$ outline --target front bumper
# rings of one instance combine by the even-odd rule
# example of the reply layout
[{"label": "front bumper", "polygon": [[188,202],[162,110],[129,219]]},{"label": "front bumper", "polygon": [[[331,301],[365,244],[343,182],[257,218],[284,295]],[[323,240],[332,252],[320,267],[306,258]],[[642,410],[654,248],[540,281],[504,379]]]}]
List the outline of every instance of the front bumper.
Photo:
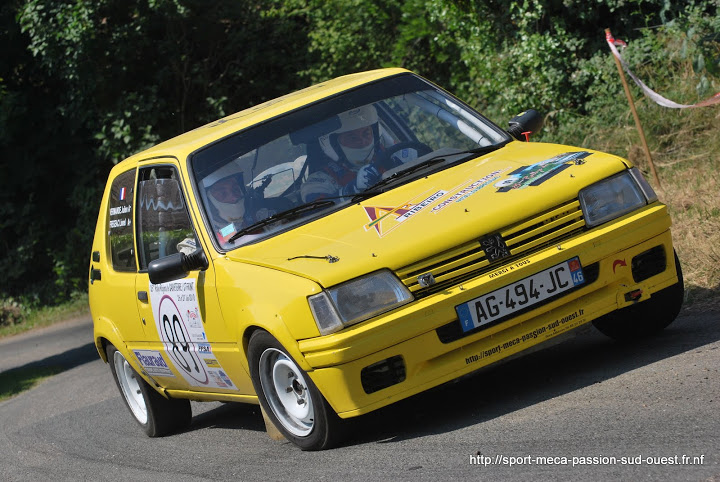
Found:
[{"label": "front bumper", "polygon": [[[576,328],[616,309],[649,299],[652,294],[677,282],[670,231],[670,219],[664,205],[657,203],[528,256],[520,261],[498,266],[498,271],[480,276],[333,335],[300,341],[298,346],[313,369],[309,375],[342,419],[364,414],[464,375]],[[486,329],[455,339],[441,339],[442,328],[457,321],[456,306],[576,256],[583,266],[597,268],[597,278],[573,291]],[[653,249],[664,254],[664,269],[648,278],[635,282],[631,260]],[[402,372],[388,378],[390,385],[368,393],[367,368],[374,366],[380,371],[393,369],[402,364]],[[364,374],[366,378],[365,386],[361,380]]]}]

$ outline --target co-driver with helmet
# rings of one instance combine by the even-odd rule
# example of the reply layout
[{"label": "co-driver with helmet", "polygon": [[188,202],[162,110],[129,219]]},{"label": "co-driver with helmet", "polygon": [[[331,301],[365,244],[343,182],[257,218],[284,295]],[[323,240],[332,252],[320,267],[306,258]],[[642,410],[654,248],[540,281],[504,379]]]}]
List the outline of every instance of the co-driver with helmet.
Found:
[{"label": "co-driver with helmet", "polygon": [[309,202],[322,198],[350,195],[363,191],[380,180],[383,169],[374,164],[384,149],[379,131],[378,115],[374,105],[366,105],[339,114],[341,125],[337,130],[318,138],[322,150],[328,158],[320,170],[311,173],[301,187],[301,195],[304,202]]}]

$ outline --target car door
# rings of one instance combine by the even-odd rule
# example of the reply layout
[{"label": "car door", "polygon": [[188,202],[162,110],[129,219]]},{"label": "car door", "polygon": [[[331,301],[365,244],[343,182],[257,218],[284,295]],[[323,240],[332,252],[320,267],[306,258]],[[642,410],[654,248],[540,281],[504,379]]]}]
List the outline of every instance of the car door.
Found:
[{"label": "car door", "polygon": [[[165,388],[215,392],[229,391],[243,393],[251,390],[249,378],[237,361],[240,354],[238,345],[230,336],[222,317],[215,285],[215,276],[212,260],[206,248],[202,248],[195,226],[191,219],[178,168],[172,159],[165,162],[139,167],[137,179],[136,233],[139,269],[135,281],[138,309],[147,333],[146,342],[135,344],[131,348],[140,363],[149,375],[160,381]],[[151,284],[147,270],[150,262],[179,252],[189,254],[197,249],[204,249],[210,265],[203,271],[192,271],[184,278],[160,284]]]},{"label": "car door", "polygon": [[105,213],[100,213],[104,218],[104,243],[93,246],[89,290],[92,298],[97,305],[93,312],[94,316],[108,320],[115,328],[123,341],[127,343],[136,343],[145,340],[146,336],[145,328],[138,313],[135,301],[137,268],[134,235],[134,189],[136,177],[136,169],[132,168],[121,173],[111,180],[110,192]]}]

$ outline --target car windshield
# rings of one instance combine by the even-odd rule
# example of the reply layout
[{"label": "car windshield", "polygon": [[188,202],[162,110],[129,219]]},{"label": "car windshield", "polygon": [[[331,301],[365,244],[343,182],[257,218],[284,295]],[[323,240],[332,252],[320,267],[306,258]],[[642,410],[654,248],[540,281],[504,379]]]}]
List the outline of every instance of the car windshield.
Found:
[{"label": "car windshield", "polygon": [[[193,154],[190,165],[208,222],[220,247],[229,250],[292,228],[350,205],[357,196],[366,196],[374,192],[374,185],[386,190],[415,177],[402,173],[426,172],[472,157],[465,153],[486,152],[509,141],[505,132],[453,97],[413,74],[404,74],[372,83],[314,103],[237,133]],[[435,161],[447,158],[447,163]],[[301,207],[310,203],[309,210]]]}]

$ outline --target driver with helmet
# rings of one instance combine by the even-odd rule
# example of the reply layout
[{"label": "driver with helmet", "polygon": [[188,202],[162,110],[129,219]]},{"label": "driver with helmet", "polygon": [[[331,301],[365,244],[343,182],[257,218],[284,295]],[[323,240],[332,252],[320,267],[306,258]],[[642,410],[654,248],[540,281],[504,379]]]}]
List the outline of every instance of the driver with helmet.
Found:
[{"label": "driver with helmet", "polygon": [[309,175],[301,187],[302,202],[311,202],[319,198],[351,195],[363,191],[381,179],[382,168],[374,164],[384,149],[379,134],[378,115],[374,105],[367,105],[338,114],[342,125],[337,130],[319,137],[320,146],[329,159],[321,169]]},{"label": "driver with helmet", "polygon": [[202,185],[206,192],[206,196],[209,202],[208,210],[211,215],[213,227],[221,241],[225,241],[245,225],[253,222],[246,208],[246,194],[241,167],[236,161],[232,161],[213,172],[202,180]]}]

